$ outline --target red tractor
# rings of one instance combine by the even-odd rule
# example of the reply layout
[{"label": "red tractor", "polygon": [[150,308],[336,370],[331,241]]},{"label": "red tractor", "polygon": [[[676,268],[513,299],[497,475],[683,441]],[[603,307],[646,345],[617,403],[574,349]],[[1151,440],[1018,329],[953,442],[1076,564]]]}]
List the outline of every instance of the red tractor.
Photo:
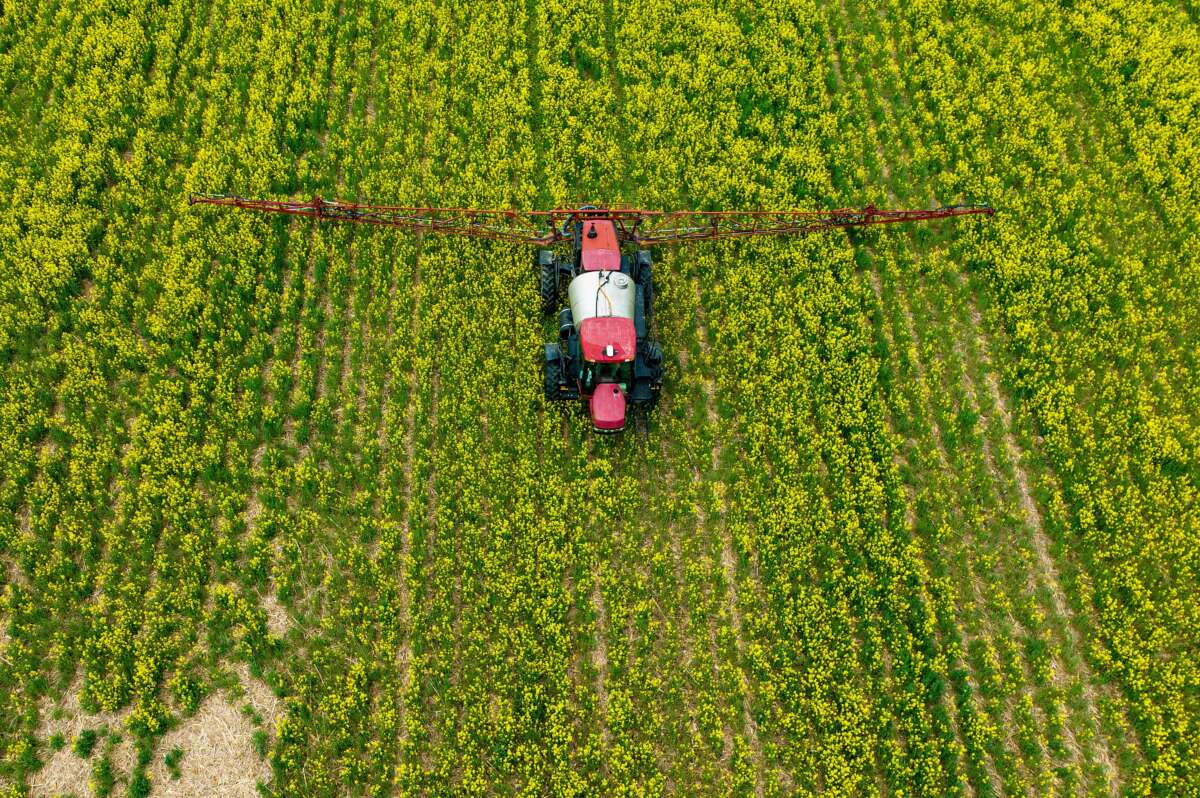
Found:
[{"label": "red tractor", "polygon": [[[544,345],[545,396],[551,400],[583,400],[597,432],[616,432],[624,429],[628,406],[652,408],[661,390],[664,358],[661,347],[650,336],[654,288],[650,247],[689,241],[760,235],[802,234],[829,228],[843,228],[979,214],[992,215],[995,211],[988,205],[958,205],[930,210],[839,209],[825,212],[781,211],[655,211],[591,206],[545,211],[514,211],[368,205],[314,198],[307,202],[255,200],[235,196],[206,194],[190,196],[189,204],[203,203],[330,220],[390,226],[415,231],[489,238],[546,247],[569,242],[570,253],[545,248],[538,251],[542,310],[548,314],[558,310],[558,341]],[[567,307],[557,308],[565,290]]]},{"label": "red tractor", "polygon": [[596,431],[611,432],[624,429],[627,404],[650,408],[657,399],[663,377],[663,352],[649,336],[653,297],[652,258],[647,248],[622,254],[614,220],[588,215],[596,208],[584,208],[568,223],[572,247],[569,255],[561,256],[548,249],[539,250],[540,288],[543,312],[555,312],[564,285],[568,304],[558,312],[559,342],[545,344],[544,359],[545,396],[551,400],[585,400]]}]

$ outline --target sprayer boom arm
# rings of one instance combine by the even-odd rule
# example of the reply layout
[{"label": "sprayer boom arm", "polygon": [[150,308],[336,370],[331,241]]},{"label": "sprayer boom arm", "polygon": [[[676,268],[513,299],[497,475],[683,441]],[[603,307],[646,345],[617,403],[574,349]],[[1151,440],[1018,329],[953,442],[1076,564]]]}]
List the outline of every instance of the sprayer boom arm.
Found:
[{"label": "sprayer boom arm", "polygon": [[235,195],[203,194],[189,197],[189,204],[221,205],[264,212],[396,227],[412,231],[495,239],[524,244],[548,246],[572,236],[575,223],[600,218],[614,223],[618,238],[644,247],[702,240],[769,235],[800,235],[830,228],[857,227],[979,214],[992,215],[995,211],[988,205],[957,205],[927,210],[888,210],[871,206],[820,211],[660,211],[586,206],[582,208],[527,211],[373,205],[323,199],[317,196],[306,202],[247,199]]}]

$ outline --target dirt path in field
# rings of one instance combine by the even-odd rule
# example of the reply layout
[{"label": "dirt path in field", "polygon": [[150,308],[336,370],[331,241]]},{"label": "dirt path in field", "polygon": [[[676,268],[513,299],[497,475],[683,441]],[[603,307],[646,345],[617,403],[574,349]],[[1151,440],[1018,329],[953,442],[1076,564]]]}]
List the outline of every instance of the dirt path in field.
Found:
[{"label": "dirt path in field", "polygon": [[[1028,790],[1036,781],[1036,774],[1030,772],[1017,737],[1016,705],[1022,695],[1029,695],[1033,681],[1028,664],[1022,656],[1020,660],[1022,682],[1007,694],[1003,712],[1003,742],[1023,776]],[[987,598],[988,588],[976,570],[968,564],[966,577],[971,587],[970,601],[977,610],[983,636],[992,642],[1005,638],[990,610]],[[932,385],[922,362],[922,344],[908,298],[901,295],[899,300],[903,313],[908,334],[914,345],[915,363],[925,396],[930,396],[932,390],[942,390],[941,385]],[[927,403],[925,408],[936,445],[940,470],[952,483],[958,479],[945,445],[943,433],[932,404]],[[1015,639],[1028,639],[1030,633],[1008,612],[1004,618],[1011,625]],[[965,654],[962,660],[969,673],[968,681],[977,693],[979,689],[979,679]],[[964,525],[963,545],[971,562],[978,560],[970,551],[975,542],[973,537],[966,534]],[[1038,742],[1043,758],[1050,759],[1044,736],[1039,727]],[[962,614],[956,605],[956,625],[960,630],[964,629]],[[937,356],[928,354],[931,359]]]},{"label": "dirt path in field", "polygon": [[[1001,415],[1006,431],[1004,442],[1007,455],[1015,470],[1019,504],[1031,537],[1041,579],[1051,594],[1053,611],[1062,619],[1068,632],[1067,645],[1081,652],[1076,620],[1067,603],[1059,581],[1057,567],[1051,555],[1040,512],[1032,495],[1028,473],[1021,461],[1011,416],[999,387],[996,373],[991,364],[988,339],[977,307],[972,299],[970,306],[971,328],[968,332],[981,348],[986,387],[993,403]],[[1119,788],[1117,771],[1112,754],[1103,735],[1093,682],[1094,678],[1084,656],[1079,657],[1082,666],[1079,674],[1092,738],[1096,747],[1094,754],[1100,762],[1109,795],[1115,795]],[[1081,776],[1087,773],[1087,759],[1068,720],[1064,725],[1064,745]],[[1001,497],[1003,481],[986,434],[983,438],[983,454],[993,481],[993,490]],[[957,338],[954,343],[958,360],[964,364],[963,372],[969,394],[979,398],[980,388],[966,366],[969,361],[964,355],[962,338]],[[873,120],[869,122],[890,199],[896,199],[891,187],[891,175]],[[1065,667],[1055,653],[1052,659],[1052,677],[1056,687],[1065,688]],[[889,57],[899,75],[900,62],[892,36],[884,36]],[[902,96],[909,103],[907,86],[901,83],[899,87]],[[1050,760],[1043,735],[1039,735],[1045,756]],[[887,19],[887,12],[880,7],[880,16]],[[1024,631],[1013,619],[1018,632]]]},{"label": "dirt path in field", "polygon": [[[686,465],[678,452],[672,456],[667,442],[686,438],[695,429],[715,430],[712,419],[716,418],[715,383],[704,376],[704,367],[713,368],[711,352],[706,346],[694,361],[688,349],[681,345],[675,351],[680,376],[671,392],[664,392],[656,412],[664,421],[659,433],[663,462],[681,463],[683,474],[671,467],[666,473],[669,494],[688,496],[687,486],[679,483],[681,477],[691,481],[699,496],[690,500],[690,523],[668,525],[668,537],[676,594],[680,673],[683,679],[682,694],[687,717],[687,731],[695,741],[707,739],[698,721],[701,709],[714,700],[721,702],[721,749],[713,763],[703,762],[703,773],[711,766],[732,773],[737,742],[754,740],[752,755],[761,751],[753,718],[746,713],[752,699],[747,691],[738,701],[736,695],[724,693],[722,665],[730,653],[720,645],[719,631],[726,623],[741,638],[740,604],[737,595],[736,556],[723,539],[726,535],[723,501],[718,521],[711,518],[703,505],[703,485],[710,484],[723,491],[725,483],[714,483],[710,468],[722,457],[723,445],[717,440],[708,463]],[[690,319],[699,318],[695,306],[689,304],[672,310]],[[698,389],[706,400],[696,413],[688,397]],[[677,398],[689,409],[686,419],[677,419],[673,404]],[[701,295],[691,279],[684,277],[683,285],[691,291],[691,298],[698,304]],[[756,792],[761,788],[765,764],[756,758]],[[680,758],[685,774],[693,766],[700,780],[700,763]],[[696,331],[689,325],[688,331],[674,333],[681,342]],[[698,577],[694,567],[703,564],[704,575]],[[741,678],[742,688],[749,691],[748,677]],[[688,757],[687,748],[676,753],[676,757]],[[698,606],[689,603],[694,590]],[[713,534],[719,522],[721,534]],[[735,647],[737,657],[744,649]],[[696,746],[694,752],[708,747]]]},{"label": "dirt path in field", "polygon": [[597,634],[592,654],[592,662],[597,672],[595,688],[601,715],[607,720],[601,730],[601,736],[606,748],[611,747],[611,735],[607,725],[608,707],[607,683],[609,676],[608,648],[605,631],[608,627],[609,620],[604,601],[599,569],[592,573],[593,587],[590,598],[596,617]]},{"label": "dirt path in field", "polygon": [[[584,722],[590,720],[597,731],[604,756],[599,769],[606,779],[610,771],[608,758],[612,748],[612,736],[609,726],[609,684],[610,678],[609,637],[610,617],[604,595],[603,577],[605,570],[614,567],[612,559],[603,559],[592,540],[596,535],[609,534],[608,519],[615,525],[619,520],[590,516],[582,528],[586,541],[578,551],[580,569],[584,572],[580,586],[583,590],[590,581],[591,588],[585,600],[595,618],[590,622],[593,638],[590,653],[586,649],[586,644],[573,647],[568,656],[568,672],[576,673],[572,685],[578,685],[581,694],[589,691],[595,695],[596,706],[593,718],[586,718],[583,713],[576,713]],[[570,457],[574,446],[583,447],[584,458],[589,465],[596,459],[595,448],[586,440],[576,441],[572,439],[570,425],[564,416],[563,427],[563,448],[565,456]],[[582,669],[588,660],[596,675],[589,684]],[[578,607],[575,593],[570,593],[570,613]],[[585,480],[580,479],[576,484],[586,491]],[[591,730],[581,729],[585,740]],[[569,584],[571,578],[568,572],[564,577]]]},{"label": "dirt path in field", "polygon": [[[977,385],[969,369],[963,337],[957,334],[956,324],[952,315],[948,323],[951,348],[949,353],[943,352],[941,359],[952,369],[957,365],[959,370],[958,378],[965,393],[966,409],[978,414],[981,410]],[[1021,663],[1023,678],[1019,691],[1021,699],[1029,698],[1032,716],[1040,722],[1038,744],[1043,760],[1051,762],[1054,758],[1047,744],[1045,734],[1040,733],[1047,722],[1041,707],[1032,704],[1037,683],[1030,665],[1023,657]],[[998,467],[988,439],[985,434],[981,440],[979,457],[991,483],[987,486],[994,497],[998,508],[1004,504],[1003,478]],[[1072,730],[1068,724],[1064,724],[1064,745],[1082,777],[1084,757]],[[1031,630],[1011,613],[1007,613],[1007,622],[1011,625],[1014,640],[1032,640],[1044,630]],[[1062,672],[1056,655],[1051,654],[1052,671]],[[920,280],[921,296],[928,290],[924,280]],[[986,629],[992,634],[992,621],[988,615]],[[1036,774],[1029,773],[1031,785],[1036,778]],[[973,331],[977,337],[983,334],[979,328]]]},{"label": "dirt path in field", "polygon": [[[385,365],[377,396],[371,397],[370,390],[374,383],[371,372],[371,362],[377,349],[386,352],[394,330],[394,299],[396,292],[396,268],[392,257],[391,276],[385,291],[386,310],[382,337],[371,323],[371,301],[369,297],[357,334],[362,342],[360,368],[366,372],[358,380],[354,393],[356,427],[354,438],[358,449],[356,463],[360,470],[364,465],[363,451],[367,448],[367,439],[370,434],[370,400],[374,398],[378,402],[380,422],[375,432],[380,458],[380,473],[386,473],[387,431],[387,392],[384,387],[390,382],[391,372]],[[374,492],[371,515],[379,519],[383,485],[378,485]],[[380,358],[385,364],[387,358]]]},{"label": "dirt path in field", "polygon": [[[408,715],[412,710],[407,699],[413,685],[413,619],[412,598],[408,584],[408,575],[413,563],[412,540],[412,519],[417,438],[417,414],[420,393],[420,377],[414,352],[414,362],[407,376],[407,393],[404,411],[403,458],[402,465],[404,508],[401,523],[401,574],[397,584],[400,619],[400,638],[396,655],[398,682],[403,697],[399,704],[399,748],[402,752],[408,740]],[[422,266],[424,236],[417,233],[413,242],[411,298],[406,335],[413,340],[421,340],[424,288]],[[432,107],[426,106],[421,118],[422,135],[417,157],[420,174],[428,174],[432,157]],[[392,382],[395,376],[390,366],[385,374],[383,392],[384,412],[380,432],[380,444],[386,458],[390,453],[391,443],[387,435],[387,410],[392,404]],[[436,488],[431,475],[426,486],[426,522],[428,530],[433,530],[436,507]],[[399,275],[393,273],[388,315],[387,346],[395,339],[396,283]],[[428,422],[431,436],[436,435],[436,382]],[[426,562],[431,560],[426,551]]]},{"label": "dirt path in field", "polygon": [[[960,661],[967,674],[966,679],[970,689],[969,700],[980,718],[988,716],[981,703],[980,681],[965,653],[965,646]],[[913,361],[919,383],[926,383],[924,367],[920,357],[918,340],[915,335],[915,324],[906,302],[902,304],[902,311],[914,350],[910,355]],[[1004,795],[1002,783],[993,760],[990,756],[982,764],[993,794]],[[881,312],[885,306],[881,276],[876,266],[867,274]],[[948,462],[937,421],[931,417],[930,422],[932,433],[943,470]],[[906,504],[906,523],[911,534],[915,534],[914,496],[912,487],[904,484],[908,500]],[[964,738],[957,719],[957,708],[947,704],[945,695],[943,701],[958,743],[965,750]],[[891,352],[896,353],[896,340],[886,322],[883,326]],[[972,579],[973,600],[978,604],[982,597],[982,589],[977,580]],[[975,785],[967,780],[968,795],[975,795]],[[937,637],[939,644],[945,651],[949,648],[938,632]],[[963,634],[961,621],[956,618],[956,625]],[[907,460],[905,456],[897,452],[896,457]],[[893,368],[897,365],[893,354]],[[957,616],[959,611],[956,604],[955,611]]]},{"label": "dirt path in field", "polygon": [[301,463],[311,455],[318,433],[313,423],[312,412],[319,402],[326,400],[328,393],[329,366],[326,347],[327,334],[334,312],[330,295],[329,277],[330,277],[328,265],[321,285],[319,302],[320,312],[312,350],[316,357],[316,363],[314,371],[314,390],[312,404],[309,409],[309,417],[305,422],[308,428],[308,433],[304,441],[298,448],[296,462]]},{"label": "dirt path in field", "polygon": [[[992,363],[989,341],[977,306],[973,300],[969,307],[971,327],[970,332],[978,343],[981,365],[985,372],[986,390],[1003,424],[1005,453],[1013,468],[1020,506],[1037,560],[1039,580],[1047,587],[1055,614],[1062,619],[1067,638],[1064,643],[1080,654],[1077,671],[1095,756],[1103,771],[1108,794],[1115,797],[1120,792],[1120,779],[1115,759],[1104,734],[1094,676],[1083,652],[1083,643],[1077,630],[1078,620],[1069,605],[1059,579],[1057,565],[1052,555],[1041,512],[1034,498],[1027,469],[1022,461],[1020,448],[1017,442],[1013,418]],[[1063,725],[1067,744],[1082,773],[1086,772],[1086,760],[1069,722]],[[1058,688],[1066,692],[1068,685],[1067,668],[1056,653],[1051,662],[1052,680]],[[1002,477],[985,436],[985,449],[995,481],[1000,484]],[[959,351],[960,360],[966,361],[965,355]],[[972,389],[977,392],[981,389],[975,384]]]},{"label": "dirt path in field", "polygon": [[[710,617],[707,625],[703,630],[693,627],[688,599],[688,573],[681,534],[694,538],[700,533],[707,533],[707,521],[702,508],[696,502],[692,509],[692,524],[682,529],[673,523],[670,527],[670,546],[679,596],[682,665],[688,677],[684,692],[684,699],[690,733],[698,739],[703,734],[698,723],[698,700],[702,700],[704,692],[692,686],[691,682],[709,679],[716,683],[719,652],[715,631],[716,618]],[[672,417],[674,400],[685,395],[685,386],[694,381],[703,390],[702,378],[698,365],[692,378],[693,364],[689,350],[681,344],[675,352],[680,371],[676,390],[669,393],[665,390],[659,400],[656,412],[667,419]],[[699,655],[695,649],[701,645],[701,633],[707,638],[707,655],[714,671],[708,674],[698,675],[693,669],[704,665],[695,663]],[[722,761],[727,767],[733,746],[733,728],[723,720],[722,725],[723,744]],[[671,462],[667,442],[670,436],[664,431],[659,439],[664,462]],[[679,474],[672,467],[667,476],[667,482],[673,494],[677,492]],[[681,424],[690,428],[707,422],[707,407],[703,421],[691,416]],[[700,472],[694,465],[685,472],[694,484],[699,484]],[[691,307],[678,309],[685,315],[692,312]],[[704,590],[702,601],[711,595],[711,590]],[[690,553],[692,563],[696,561],[696,554]],[[683,435],[683,429],[677,429],[675,435]]]},{"label": "dirt path in field", "polygon": [[[683,565],[684,561],[678,528],[672,523],[669,531],[673,570],[679,590],[679,608],[677,624],[681,643],[681,666],[684,673],[691,673],[695,660],[694,642],[692,638],[693,632],[690,619],[690,611],[685,590],[686,576]],[[696,719],[695,691],[689,683],[684,685],[684,701],[688,716],[689,730],[693,736],[699,736],[699,729]],[[676,477],[673,470],[667,478],[672,482]]]},{"label": "dirt path in field", "polygon": [[[972,303],[970,332],[984,351],[983,378],[979,381],[964,367],[964,389],[976,398],[977,410],[985,390],[1004,425],[1003,453],[1014,466],[1016,502],[1028,530],[1038,574],[1030,577],[1043,583],[1050,594],[1050,604],[1046,609],[1060,617],[1067,632],[1064,642],[1068,648],[1080,650],[1080,639],[1074,618],[1062,589],[1041,516],[1030,490],[1030,478],[1020,460],[1020,449],[1013,432],[1013,422],[986,350],[988,343],[977,309]],[[1069,707],[1064,706],[1063,747],[1067,753],[1066,759],[1086,783],[1088,773],[1087,760],[1094,756],[1103,771],[1104,785],[1109,794],[1117,794],[1118,773],[1108,744],[1103,736],[1091,671],[1084,663],[1078,674],[1084,695],[1086,721],[1094,749],[1086,752],[1077,739]],[[990,489],[998,497],[1004,497],[1006,481],[997,466],[999,452],[993,451],[987,436],[983,436],[983,461],[991,479]],[[892,188],[892,174],[874,120],[866,120],[890,200],[896,200]],[[1051,681],[1065,697],[1069,683],[1057,648],[1051,643]],[[892,36],[884,36],[884,48],[896,74],[900,74],[900,61]],[[1043,720],[1038,723],[1038,741],[1043,750],[1043,762],[1055,762],[1046,747]],[[981,610],[988,605],[982,604],[978,576],[972,575],[974,603]],[[1008,619],[1019,641],[1029,635],[1021,624],[1009,614]],[[1023,657],[1020,663],[1026,674],[1021,692],[1031,691],[1033,682]],[[1043,624],[1037,631],[1039,635],[1059,636],[1055,624]],[[954,348],[962,365],[968,362],[962,350],[962,338],[954,338]],[[911,103],[906,84],[901,79],[898,87],[906,105]],[[893,131],[892,106],[884,101],[883,111]],[[915,329],[907,305],[905,311],[910,331]],[[842,16],[850,20],[845,0],[841,0]],[[888,19],[887,8],[878,8],[881,18]],[[991,623],[990,612],[981,612],[980,617]],[[1014,739],[1008,738],[1008,748],[1016,751]],[[882,296],[875,275],[876,295]],[[1034,716],[1038,716],[1043,709],[1033,707]],[[941,431],[935,431],[941,449]],[[1079,790],[1083,791],[1087,784],[1078,784]],[[941,450],[943,464],[948,462]]]},{"label": "dirt path in field", "polygon": [[[695,674],[697,651],[693,637],[696,633],[692,623],[693,608],[689,601],[686,562],[681,535],[685,534],[673,520],[668,525],[666,536],[670,553],[671,569],[674,579],[674,596],[664,597],[675,609],[673,622],[679,642],[678,663],[680,676],[682,680],[681,691],[688,732],[693,740],[702,738],[697,720],[698,704],[697,696],[700,679]],[[659,399],[656,410],[662,425],[656,433],[658,450],[663,464],[672,463],[667,441],[678,440],[679,433],[674,428],[672,416],[672,393],[665,392]],[[673,496],[682,491],[678,471],[670,465],[662,476],[665,491]],[[688,752],[669,748],[660,753],[660,757],[667,760],[673,755],[685,770],[695,767],[696,763],[687,759]],[[688,352],[681,347],[675,353],[682,374],[687,372],[689,364]],[[668,784],[670,794],[679,794],[680,787],[672,779]],[[648,471],[645,478],[653,478]]]},{"label": "dirt path in field", "polygon": [[[399,706],[399,746],[402,751],[408,739],[408,714],[410,710],[406,697],[410,690],[412,678],[412,608],[407,576],[412,560],[411,533],[417,397],[417,375],[415,365],[408,377],[407,404],[404,411],[404,447],[402,471],[403,477],[404,509],[401,521],[401,573],[396,581],[398,594],[400,632],[396,658],[399,688],[402,696]],[[411,336],[416,334],[420,316],[420,290],[421,280],[420,255],[421,241],[416,242],[412,265],[413,270],[412,303],[408,324]],[[390,414],[393,372],[389,367],[384,377],[382,422],[379,431],[381,451],[385,462],[391,455],[387,420]],[[394,272],[391,285],[385,346],[389,346],[395,335],[396,277]],[[380,494],[388,487],[381,485]]]},{"label": "dirt path in field", "polygon": [[[897,198],[892,186],[892,172],[884,151],[874,119],[868,113],[865,118],[869,135],[878,162],[889,204],[896,206]],[[960,750],[966,750],[966,741],[959,722],[959,710],[944,692],[941,700],[951,731]],[[979,700],[980,693],[978,676],[966,658],[964,650],[961,660],[967,671],[967,681],[971,689],[970,699],[975,710],[982,716],[982,707]],[[827,26],[827,47],[839,87],[847,84],[842,62],[831,32]],[[916,497],[912,487],[905,483],[905,523],[910,535],[915,535],[916,521],[914,505]],[[884,306],[881,278],[876,266],[868,273],[870,282],[881,312]],[[983,765],[992,791],[999,791],[1001,782],[993,760],[989,757]],[[931,426],[943,465],[947,462],[940,430],[931,417]],[[903,310],[913,342],[917,341],[911,311],[905,303]],[[914,362],[920,381],[926,380],[917,345]],[[838,0],[844,20],[852,19],[845,0]],[[884,333],[888,337],[889,351],[895,352],[895,338],[887,332],[888,326],[885,322]],[[973,798],[976,792],[975,785],[967,778],[966,789],[969,798]],[[935,638],[944,651],[947,647],[940,631],[935,630]],[[893,460],[898,463],[907,459],[898,451],[893,453]],[[891,433],[896,434],[894,422],[890,415],[887,420]],[[976,600],[981,595],[979,584],[973,583]],[[865,169],[865,158],[858,162]],[[890,662],[886,669],[890,673]]]},{"label": "dirt path in field", "polygon": [[[894,204],[898,201],[892,185],[892,173],[874,120],[868,116],[867,121],[869,133],[880,168],[889,201]],[[990,638],[995,636],[990,615],[985,609],[987,605],[983,600],[985,593],[978,577],[972,572],[970,576],[974,605],[980,609],[980,617]],[[938,427],[936,418],[931,415],[930,420],[943,470],[949,469],[949,461],[945,450],[941,431]],[[916,326],[906,299],[902,298],[902,305],[911,340],[917,343]],[[894,42],[890,36],[885,36],[885,45],[890,60],[898,70],[899,64]],[[1066,744],[1076,762],[1080,760],[1078,747],[1068,727],[1066,731]],[[873,274],[873,286],[882,306],[882,295],[878,274]],[[1021,661],[1026,676],[1021,690],[1025,691],[1032,682],[1026,663]],[[994,765],[989,759],[989,778],[992,782],[993,790],[997,786]],[[970,675],[968,682],[977,691],[978,681],[972,667],[968,667]],[[1045,745],[1045,734],[1039,734],[1038,739],[1043,751],[1043,758],[1050,761]],[[920,379],[925,382],[924,370],[919,357],[915,361]],[[1026,633],[1014,618],[1009,617],[1019,637]],[[1011,739],[1011,731],[1006,744],[1011,751],[1017,751],[1016,741]],[[906,102],[910,102],[907,98],[907,87],[901,84],[899,89]],[[884,110],[887,117],[891,121],[892,107],[887,105]],[[844,17],[849,18],[844,0],[840,0]],[[992,463],[990,452],[985,449],[984,456],[986,462]],[[1009,702],[1005,714],[1011,719],[1012,706]],[[877,12],[886,17],[886,12],[881,9]],[[963,741],[956,728],[956,738]],[[1008,723],[1009,730],[1014,724]],[[961,622],[957,625],[962,628]]]}]

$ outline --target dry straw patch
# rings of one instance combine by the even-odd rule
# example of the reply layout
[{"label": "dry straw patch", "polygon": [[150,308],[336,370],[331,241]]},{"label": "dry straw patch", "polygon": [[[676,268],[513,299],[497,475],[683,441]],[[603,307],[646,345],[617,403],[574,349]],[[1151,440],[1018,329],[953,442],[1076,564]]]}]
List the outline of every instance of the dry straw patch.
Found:
[{"label": "dry straw patch", "polygon": [[[282,712],[279,700],[266,685],[251,676],[246,665],[239,663],[233,669],[241,685],[241,695],[215,693],[207,698],[194,716],[185,719],[159,740],[149,770],[154,796],[220,796],[233,798],[258,796],[256,784],[270,780],[269,762],[254,750],[253,737],[256,727],[242,707],[248,704],[262,721],[269,740],[274,736],[275,718]],[[118,792],[133,772],[136,759],[132,736],[123,726],[129,710],[91,714],[82,710],[79,699],[83,679],[77,678],[59,704],[45,699],[38,709],[41,720],[38,736],[44,742],[61,733],[67,742],[62,750],[49,754],[42,768],[30,777],[30,796],[49,798],[61,795],[91,795],[89,783],[93,766],[103,754],[104,740],[99,740],[91,757],[84,761],[71,750],[75,740],[84,729],[98,730],[103,726],[122,735],[122,741],[112,750],[111,759]],[[183,750],[179,780],[171,780],[163,760],[166,753],[177,746]],[[54,717],[56,708],[61,709],[59,719]]]},{"label": "dry straw patch", "polygon": [[[127,777],[133,770],[135,754],[131,737],[124,729],[124,722],[129,710],[91,714],[84,711],[80,704],[83,677],[77,677],[59,704],[45,698],[39,705],[40,723],[38,737],[44,742],[57,733],[63,735],[66,743],[63,749],[52,753],[45,759],[43,767],[31,776],[29,782],[31,796],[87,795],[91,792],[88,785],[93,764],[101,758],[105,742],[99,739],[91,758],[83,760],[72,751],[73,742],[84,729],[98,730],[103,726],[122,735],[122,741],[114,747],[111,756],[114,777]],[[54,717],[56,707],[62,710],[60,719]]]},{"label": "dry straw patch", "polygon": [[[224,695],[213,695],[204,701],[195,715],[186,719],[162,738],[149,770],[154,795],[166,798],[182,798],[186,796],[219,795],[228,798],[253,798],[258,795],[256,784],[260,781],[266,783],[270,775],[269,764],[254,751],[252,738],[255,728],[250,718],[239,707],[241,702],[232,702]],[[164,754],[176,747],[182,749],[183,756],[179,764],[180,778],[172,781],[164,763]]]},{"label": "dry straw patch", "polygon": [[248,666],[244,663],[238,662],[233,669],[238,678],[244,692],[242,700],[238,702],[238,706],[249,704],[257,715],[262,719],[263,729],[267,734],[269,739],[273,740],[276,720],[282,713],[282,703],[268,686],[250,674]]},{"label": "dry straw patch", "polygon": [[[287,610],[278,599],[274,590],[268,590],[261,597],[261,605],[266,615],[266,623],[268,631],[274,637],[283,638],[293,624],[293,620]],[[247,684],[248,675],[242,678],[243,685]]]}]

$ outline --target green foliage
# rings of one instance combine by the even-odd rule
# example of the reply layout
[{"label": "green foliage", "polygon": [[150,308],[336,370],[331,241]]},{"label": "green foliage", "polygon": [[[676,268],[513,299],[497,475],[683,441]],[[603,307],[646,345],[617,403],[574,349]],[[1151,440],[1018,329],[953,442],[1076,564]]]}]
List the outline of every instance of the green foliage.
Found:
[{"label": "green foliage", "polygon": [[127,791],[128,798],[147,798],[151,792],[151,783],[145,771],[144,767],[138,766],[130,778]]},{"label": "green foliage", "polygon": [[177,746],[171,749],[164,757],[164,763],[172,779],[176,780],[180,778],[180,774],[179,764],[183,756],[183,749]]},{"label": "green foliage", "polygon": [[83,759],[90,758],[98,739],[97,732],[93,729],[83,729],[76,738],[73,745],[73,750],[77,756]]},{"label": "green foliage", "polygon": [[110,755],[106,751],[94,764],[92,768],[92,776],[89,785],[93,793],[99,798],[106,798],[111,794],[115,784],[115,780]]},{"label": "green foliage", "polygon": [[256,729],[252,735],[252,746],[260,758],[265,758],[268,750],[268,738],[266,732],[261,729]]}]

